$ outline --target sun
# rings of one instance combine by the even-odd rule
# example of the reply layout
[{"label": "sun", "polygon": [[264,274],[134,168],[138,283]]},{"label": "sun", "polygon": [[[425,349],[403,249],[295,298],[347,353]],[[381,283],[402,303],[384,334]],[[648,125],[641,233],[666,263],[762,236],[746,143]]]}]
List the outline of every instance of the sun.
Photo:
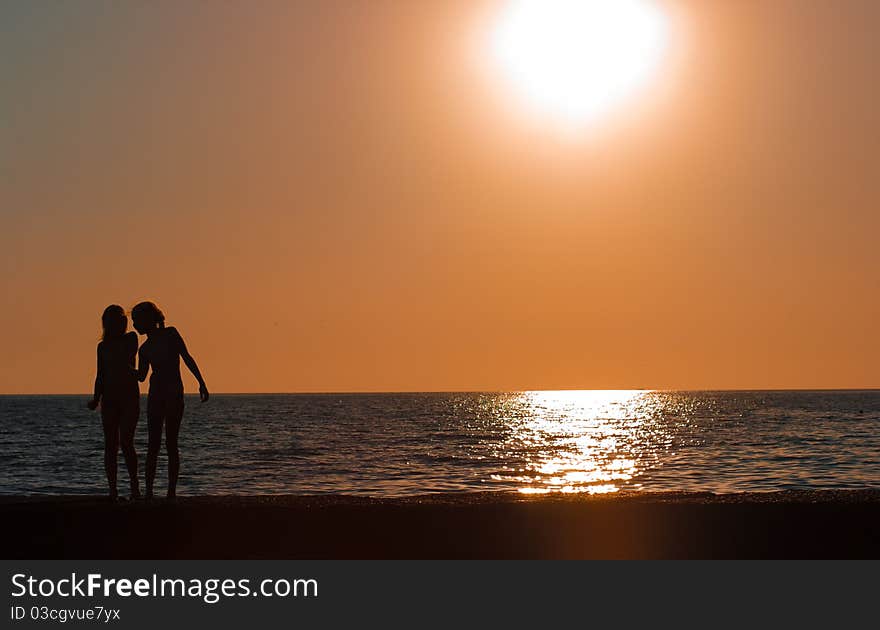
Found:
[{"label": "sun", "polygon": [[510,84],[538,114],[549,116],[567,125],[581,126],[612,108],[645,84],[662,60],[667,44],[667,18],[652,0],[510,0],[502,11],[490,38],[491,55]]}]

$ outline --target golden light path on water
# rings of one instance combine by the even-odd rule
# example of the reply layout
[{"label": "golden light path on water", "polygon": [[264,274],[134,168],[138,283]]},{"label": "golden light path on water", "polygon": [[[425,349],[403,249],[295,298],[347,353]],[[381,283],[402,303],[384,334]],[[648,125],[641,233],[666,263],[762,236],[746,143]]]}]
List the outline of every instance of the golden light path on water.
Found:
[{"label": "golden light path on water", "polygon": [[504,474],[491,475],[493,480],[520,483],[519,492],[528,494],[558,492],[563,493],[609,493],[618,491],[623,483],[630,481],[651,458],[656,456],[656,440],[646,441],[646,423],[650,422],[651,392],[643,390],[523,391],[518,402],[530,410],[529,417],[518,426],[512,440],[526,447],[532,454],[532,459],[526,467]]}]

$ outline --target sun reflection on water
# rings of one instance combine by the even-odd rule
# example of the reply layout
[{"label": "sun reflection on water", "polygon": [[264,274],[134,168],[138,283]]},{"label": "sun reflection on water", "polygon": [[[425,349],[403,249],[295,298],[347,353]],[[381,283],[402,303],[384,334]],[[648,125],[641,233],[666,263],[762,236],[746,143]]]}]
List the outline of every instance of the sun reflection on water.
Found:
[{"label": "sun reflection on water", "polygon": [[554,492],[595,494],[617,492],[624,483],[631,482],[640,471],[636,456],[643,440],[639,435],[648,415],[646,407],[650,407],[649,392],[642,390],[524,391],[517,402],[530,411],[516,427],[510,440],[526,447],[530,459],[524,467],[491,476],[493,480],[516,484],[520,493],[539,494]]}]

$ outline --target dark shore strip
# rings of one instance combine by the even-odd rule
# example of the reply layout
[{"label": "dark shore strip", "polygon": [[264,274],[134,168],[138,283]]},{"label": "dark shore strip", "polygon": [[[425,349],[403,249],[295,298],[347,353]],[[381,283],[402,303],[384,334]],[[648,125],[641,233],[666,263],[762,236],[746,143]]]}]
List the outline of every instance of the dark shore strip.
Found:
[{"label": "dark shore strip", "polygon": [[171,504],[162,501],[110,504],[99,497],[0,497],[3,525],[2,558],[139,559],[163,558],[220,559],[750,559],[766,558],[811,559],[880,558],[880,490],[846,490],[724,494],[694,493],[651,493],[600,495],[527,495],[503,492],[428,495],[416,497],[382,499],[347,496],[262,496],[184,497]]}]

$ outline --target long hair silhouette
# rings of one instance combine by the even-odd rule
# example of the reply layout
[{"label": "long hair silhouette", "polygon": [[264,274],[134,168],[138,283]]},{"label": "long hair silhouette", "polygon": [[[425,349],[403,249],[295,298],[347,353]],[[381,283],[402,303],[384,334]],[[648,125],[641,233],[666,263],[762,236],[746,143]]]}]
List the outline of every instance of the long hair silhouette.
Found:
[{"label": "long hair silhouette", "polygon": [[128,322],[125,311],[121,306],[115,304],[106,307],[102,314],[102,340],[106,341],[111,338],[123,336],[127,332]]},{"label": "long hair silhouette", "polygon": [[163,313],[155,303],[150,301],[144,301],[135,305],[132,309],[132,320],[137,321],[146,327],[144,334],[153,329],[165,327],[165,317]]}]

